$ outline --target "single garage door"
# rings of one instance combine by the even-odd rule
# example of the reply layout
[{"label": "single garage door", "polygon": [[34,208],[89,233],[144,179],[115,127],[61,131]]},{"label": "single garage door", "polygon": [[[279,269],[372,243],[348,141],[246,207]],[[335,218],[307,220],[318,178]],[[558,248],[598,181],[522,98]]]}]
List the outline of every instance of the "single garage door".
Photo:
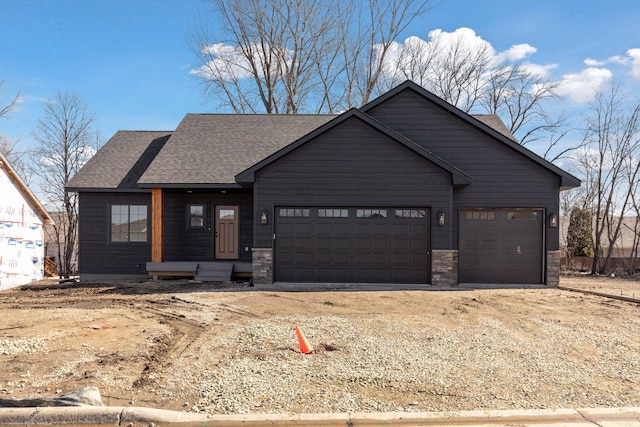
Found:
[{"label": "single garage door", "polygon": [[360,283],[429,283],[430,262],[429,257],[429,210],[425,208],[333,208],[317,207],[311,208],[281,207],[276,209],[275,262],[274,280],[286,282]]},{"label": "single garage door", "polygon": [[543,237],[544,211],[534,209],[474,209],[461,210],[459,241],[459,282],[464,283],[538,284],[543,283]]}]

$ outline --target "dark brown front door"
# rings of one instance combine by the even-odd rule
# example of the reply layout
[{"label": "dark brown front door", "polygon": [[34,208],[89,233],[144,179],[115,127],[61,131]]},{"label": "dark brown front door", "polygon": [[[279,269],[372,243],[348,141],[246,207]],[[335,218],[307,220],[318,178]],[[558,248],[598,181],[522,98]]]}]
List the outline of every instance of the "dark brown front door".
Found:
[{"label": "dark brown front door", "polygon": [[238,206],[216,206],[215,245],[215,255],[216,259],[238,259]]}]

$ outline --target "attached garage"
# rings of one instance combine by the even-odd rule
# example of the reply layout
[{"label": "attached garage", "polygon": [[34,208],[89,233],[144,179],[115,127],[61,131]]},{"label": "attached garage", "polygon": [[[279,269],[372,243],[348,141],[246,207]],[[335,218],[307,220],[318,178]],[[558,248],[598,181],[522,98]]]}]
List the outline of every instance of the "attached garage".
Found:
[{"label": "attached garage", "polygon": [[462,209],[460,215],[459,252],[459,279],[461,283],[537,284],[544,283],[544,266],[543,262],[544,244],[544,211],[540,209],[515,209]]},{"label": "attached garage", "polygon": [[430,213],[428,208],[312,207],[280,207],[276,209],[275,244],[275,280],[285,282],[384,283],[429,283],[430,273],[429,244],[429,231]]}]

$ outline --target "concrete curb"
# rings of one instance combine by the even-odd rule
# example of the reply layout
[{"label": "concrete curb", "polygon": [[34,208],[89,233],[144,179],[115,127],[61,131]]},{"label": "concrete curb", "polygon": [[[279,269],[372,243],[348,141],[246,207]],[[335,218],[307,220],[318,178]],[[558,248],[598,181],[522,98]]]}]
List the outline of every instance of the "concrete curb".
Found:
[{"label": "concrete curb", "polygon": [[85,425],[112,425],[117,426],[140,425],[148,425],[152,423],[156,425],[176,425],[185,426],[208,425],[207,415],[140,407],[105,407],[83,406],[81,407],[50,407],[28,408],[0,408],[0,425],[54,425],[58,426]]},{"label": "concrete curb", "polygon": [[153,426],[174,425],[185,427],[198,426],[252,427],[269,426],[342,426],[352,427],[397,426],[539,426],[545,425],[578,427],[583,426],[592,426],[611,427],[615,426],[640,427],[640,407],[623,408],[564,409],[550,410],[506,410],[443,412],[423,412],[409,413],[401,412],[379,413],[294,414],[258,414],[236,415],[207,415],[140,407],[43,407],[41,408],[0,408],[0,425],[53,425],[62,426],[95,425],[130,426]]}]

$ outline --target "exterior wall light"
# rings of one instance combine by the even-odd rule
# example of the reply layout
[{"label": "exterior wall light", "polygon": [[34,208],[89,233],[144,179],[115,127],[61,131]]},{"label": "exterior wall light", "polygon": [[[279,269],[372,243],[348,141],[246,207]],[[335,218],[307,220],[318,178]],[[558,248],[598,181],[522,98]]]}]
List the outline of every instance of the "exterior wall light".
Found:
[{"label": "exterior wall light", "polygon": [[268,217],[266,209],[261,212],[261,223],[262,225],[266,225],[268,222]]},{"label": "exterior wall light", "polygon": [[558,218],[556,214],[550,214],[549,217],[549,226],[553,228],[557,228],[558,226]]},{"label": "exterior wall light", "polygon": [[440,211],[442,212],[438,212],[437,217],[437,221],[439,226],[444,226],[445,224],[445,216],[444,212]]}]

